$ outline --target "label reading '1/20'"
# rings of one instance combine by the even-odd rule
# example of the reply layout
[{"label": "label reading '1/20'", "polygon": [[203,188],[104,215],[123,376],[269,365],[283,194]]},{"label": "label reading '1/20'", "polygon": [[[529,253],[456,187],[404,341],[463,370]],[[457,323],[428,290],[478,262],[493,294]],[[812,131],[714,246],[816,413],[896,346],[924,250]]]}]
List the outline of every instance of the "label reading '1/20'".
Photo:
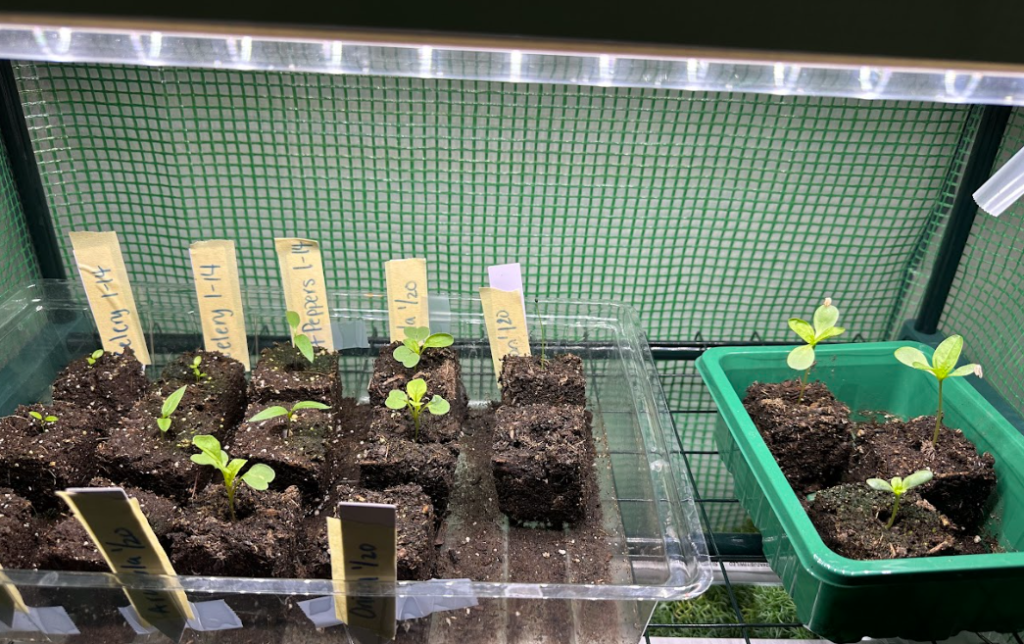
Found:
[{"label": "label reading '1/20'", "polygon": [[332,574],[336,586],[335,603],[336,617],[350,626],[363,628],[377,634],[386,642],[395,636],[396,606],[394,596],[381,596],[381,584],[397,580],[396,522],[396,506],[380,504],[342,503],[337,506],[338,518],[328,517],[327,522]]},{"label": "label reading '1/20'", "polygon": [[329,351],[334,351],[334,343],[331,325],[321,251],[318,243],[312,240],[297,238],[276,238],[275,243],[282,276],[282,282],[287,310],[298,313],[300,321],[299,328],[292,333],[301,333],[307,336],[313,346],[322,347]]},{"label": "label reading '1/20'", "polygon": [[500,375],[502,360],[507,356],[530,356],[529,336],[522,303],[522,296],[519,290],[505,291],[488,287],[481,287],[480,294],[496,377]]},{"label": "label reading '1/20'", "polygon": [[113,353],[120,353],[129,346],[140,362],[147,365],[151,362],[116,232],[81,232],[73,231],[70,235],[76,262],[104,350]]},{"label": "label reading '1/20'", "polygon": [[402,341],[405,337],[405,329],[412,327],[429,327],[429,315],[426,260],[421,258],[400,260],[392,260],[385,263],[385,270],[389,316],[389,335],[392,342]]},{"label": "label reading '1/20'", "polygon": [[234,242],[229,240],[213,240],[192,243],[190,253],[204,338],[204,346],[207,351],[218,351],[241,362],[246,371],[250,371],[250,364]]}]

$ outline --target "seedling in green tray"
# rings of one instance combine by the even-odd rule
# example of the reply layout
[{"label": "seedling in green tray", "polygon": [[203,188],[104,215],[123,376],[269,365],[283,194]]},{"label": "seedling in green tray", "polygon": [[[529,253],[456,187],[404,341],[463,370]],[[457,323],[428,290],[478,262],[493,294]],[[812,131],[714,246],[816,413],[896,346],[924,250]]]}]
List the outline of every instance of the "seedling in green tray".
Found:
[{"label": "seedling in green tray", "polygon": [[42,426],[49,424],[55,423],[58,419],[58,417],[53,415],[48,415],[44,416],[40,412],[34,411],[29,411],[28,413],[31,418]]},{"label": "seedling in green tray", "polygon": [[315,355],[312,344],[308,336],[299,332],[300,320],[298,313],[291,311],[286,311],[286,317],[287,321],[292,331],[292,343],[293,347],[297,348],[300,352],[311,364],[315,362]]},{"label": "seedling in green tray", "polygon": [[91,368],[104,353],[104,350],[100,349],[93,352],[93,353],[86,357],[87,363]]},{"label": "seedling in green tray", "polygon": [[237,521],[234,502],[239,482],[243,481],[254,490],[262,491],[268,489],[269,483],[273,481],[276,474],[270,466],[260,463],[253,464],[246,473],[239,478],[238,474],[248,461],[244,459],[231,459],[227,452],[223,450],[217,438],[211,435],[197,435],[192,439],[193,445],[200,449],[202,453],[191,455],[191,460],[200,465],[208,465],[214,467],[222,473],[227,494],[230,516],[232,521]]},{"label": "seedling in green tray", "polygon": [[832,298],[825,298],[824,302],[815,312],[813,316],[813,324],[799,318],[790,318],[788,322],[790,328],[807,343],[792,350],[787,357],[787,364],[791,369],[804,372],[800,379],[801,384],[798,404],[802,402],[805,390],[808,383],[811,370],[815,362],[815,346],[825,340],[840,335],[845,332],[845,328],[836,326],[839,315],[838,309],[832,305]]},{"label": "seedling in green tray", "polygon": [[[283,416],[286,416],[289,426],[296,412],[303,409],[309,409],[326,410],[331,407],[318,401],[302,401],[295,404],[289,409],[282,406],[271,406],[261,411],[249,419],[248,422],[256,422],[263,421]],[[285,433],[287,439],[288,431],[286,428]]]},{"label": "seedling in green tray", "polygon": [[201,371],[200,366],[202,360],[202,356],[196,356],[190,366],[190,370],[191,369],[197,381],[201,381],[205,378],[209,378],[208,374]]},{"label": "seedling in green tray", "polygon": [[879,478],[868,479],[867,484],[874,489],[894,493],[894,502],[890,517],[885,527],[888,531],[893,526],[898,512],[901,497],[910,490],[926,483],[933,478],[933,473],[929,470],[920,470],[904,478],[894,476],[889,482]]},{"label": "seedling in green tray", "polygon": [[400,362],[407,368],[412,368],[420,362],[423,351],[429,348],[441,348],[451,346],[454,342],[454,337],[446,333],[439,333],[431,334],[428,327],[406,327],[404,331],[406,336],[402,345],[396,348],[393,353],[394,358]]},{"label": "seedling in green tray", "polygon": [[424,410],[438,416],[446,414],[450,411],[450,403],[441,396],[434,395],[428,403],[422,400],[428,390],[425,380],[421,378],[417,378],[410,381],[407,385],[405,392],[396,389],[390,392],[385,402],[386,407],[395,410],[402,410],[408,408],[413,419],[415,430],[414,440],[418,440],[418,434],[420,427],[420,417]]},{"label": "seedling in green tray", "polygon": [[170,429],[172,421],[171,417],[178,407],[188,386],[183,386],[173,392],[163,401],[161,409],[161,415],[157,419],[157,424],[162,433],[166,433]]},{"label": "seedling in green tray", "polygon": [[959,359],[963,345],[963,338],[959,335],[952,335],[939,344],[935,350],[930,364],[924,353],[914,347],[902,347],[896,350],[894,355],[902,363],[913,368],[925,371],[933,375],[938,380],[938,398],[935,427],[932,440],[933,447],[937,445],[943,417],[943,381],[950,377],[961,377],[973,374],[980,378],[983,374],[981,366],[977,364],[968,364],[957,368],[956,364]]}]

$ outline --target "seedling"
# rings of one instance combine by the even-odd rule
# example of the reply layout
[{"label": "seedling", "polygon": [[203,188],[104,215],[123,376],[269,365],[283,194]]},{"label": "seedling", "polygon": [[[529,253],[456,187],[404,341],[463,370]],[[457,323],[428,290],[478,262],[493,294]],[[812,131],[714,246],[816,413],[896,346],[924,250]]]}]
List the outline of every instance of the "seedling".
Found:
[{"label": "seedling", "polygon": [[867,484],[874,489],[893,493],[895,498],[891,514],[885,528],[890,529],[894,524],[900,504],[901,497],[910,490],[926,483],[933,478],[933,473],[929,470],[920,470],[904,478],[894,476],[889,482],[879,478],[872,478],[867,480]]},{"label": "seedling", "polygon": [[42,426],[49,424],[55,423],[59,418],[53,415],[49,415],[43,416],[40,412],[34,411],[29,411],[28,413],[30,417],[36,421]]},{"label": "seedling", "polygon": [[196,356],[190,366],[190,370],[191,369],[197,381],[201,381],[205,378],[209,378],[208,374],[200,370],[200,365],[202,360],[201,356]]},{"label": "seedling", "polygon": [[211,435],[198,435],[193,437],[193,445],[200,449],[202,453],[191,455],[191,460],[200,465],[207,465],[212,466],[222,473],[227,494],[231,520],[235,521],[236,517],[234,501],[239,481],[243,481],[253,489],[260,491],[268,489],[269,483],[274,480],[276,474],[270,466],[260,463],[253,464],[246,473],[239,478],[238,474],[248,461],[244,459],[231,459],[227,452],[223,450],[217,438]]},{"label": "seedling", "polygon": [[943,381],[950,377],[961,377],[973,374],[980,378],[983,374],[981,366],[977,364],[969,364],[956,368],[963,346],[963,337],[958,335],[952,335],[939,344],[935,351],[930,365],[926,356],[918,349],[911,347],[902,347],[896,350],[894,355],[902,363],[913,368],[925,371],[933,375],[938,380],[938,400],[935,427],[931,445],[936,446],[938,441],[944,413],[943,408]]},{"label": "seedling", "polygon": [[171,416],[176,410],[188,386],[183,386],[170,394],[164,401],[161,408],[161,416],[157,418],[157,424],[162,433],[166,434],[170,428],[172,421]]},{"label": "seedling", "polygon": [[441,348],[451,346],[454,342],[454,337],[446,333],[439,333],[431,334],[428,327],[405,327],[405,337],[402,345],[396,348],[393,353],[394,358],[400,362],[407,368],[412,368],[420,362],[423,351],[428,348]]},{"label": "seedling", "polygon": [[835,326],[839,316],[839,311],[832,303],[831,298],[825,298],[824,302],[815,312],[813,316],[813,324],[799,318],[790,318],[788,322],[790,328],[807,343],[792,350],[787,357],[787,364],[792,369],[805,372],[800,379],[801,384],[798,405],[802,401],[812,368],[815,362],[815,348],[817,344],[825,340],[839,335],[845,332],[845,328]]},{"label": "seedling", "polygon": [[93,352],[93,353],[86,357],[87,363],[89,367],[94,366],[98,359],[104,354],[104,350],[100,349]]},{"label": "seedling", "polygon": [[[331,407],[318,401],[302,401],[295,404],[289,409],[282,406],[272,406],[265,409],[258,413],[248,420],[248,422],[257,422],[279,417],[286,416],[288,424],[290,424],[296,412],[302,409],[309,409],[326,410]],[[287,439],[288,431],[286,428],[285,433]]]},{"label": "seedling", "polygon": [[418,440],[418,434],[420,427],[420,417],[424,410],[438,416],[446,414],[450,411],[450,403],[442,397],[435,394],[428,403],[422,400],[427,391],[426,381],[420,377],[412,380],[407,384],[405,392],[396,389],[390,392],[384,404],[389,408],[395,410],[400,410],[408,408],[413,419],[415,430],[414,440]]},{"label": "seedling", "polygon": [[315,355],[311,341],[307,335],[299,332],[300,320],[298,313],[291,311],[286,311],[286,317],[287,321],[292,331],[292,346],[298,349],[303,356],[312,364],[315,362]]}]

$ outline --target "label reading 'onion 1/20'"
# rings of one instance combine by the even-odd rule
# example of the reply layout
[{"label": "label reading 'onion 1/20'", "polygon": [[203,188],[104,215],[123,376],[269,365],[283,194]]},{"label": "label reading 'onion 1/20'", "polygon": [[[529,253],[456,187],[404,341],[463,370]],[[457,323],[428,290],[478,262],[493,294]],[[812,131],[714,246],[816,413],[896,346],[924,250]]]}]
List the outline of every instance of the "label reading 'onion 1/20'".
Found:
[{"label": "label reading 'onion 1/20'", "polygon": [[250,364],[234,242],[229,240],[212,240],[192,243],[189,248],[206,351],[217,351],[242,363],[246,371],[250,371]]},{"label": "label reading 'onion 1/20'", "polygon": [[291,333],[302,333],[309,338],[312,345],[322,347],[329,351],[335,351],[321,252],[319,245],[316,241],[298,238],[277,238],[274,243],[278,255],[287,310],[297,312],[300,322],[298,328]]},{"label": "label reading 'onion 1/20'", "polygon": [[121,353],[125,347],[131,347],[137,359],[146,366],[151,362],[118,239],[116,232],[71,232],[70,236],[76,262],[104,350],[113,353]]},{"label": "label reading 'onion 1/20'", "polygon": [[396,510],[394,505],[363,503],[340,503],[337,507],[338,518],[328,517],[327,524],[332,576],[335,586],[335,609],[337,619],[352,627],[365,629],[381,637],[381,641],[390,641],[396,634],[396,605],[394,596],[381,596],[380,584],[393,583],[397,578],[397,557]]},{"label": "label reading 'onion 1/20'", "polygon": [[123,584],[126,595],[144,624],[155,628],[175,642],[179,640],[188,620],[194,617],[185,593],[153,586],[154,581],[173,578],[175,573],[166,554],[141,510],[137,500],[128,497],[121,488],[70,488],[66,491],[57,493],[69,506],[119,581]]},{"label": "label reading 'onion 1/20'", "polygon": [[411,327],[429,327],[429,314],[426,260],[421,258],[399,260],[392,260],[385,263],[385,270],[389,318],[389,335],[392,342],[401,342],[405,337],[405,329]]},{"label": "label reading 'onion 1/20'", "polygon": [[506,291],[483,286],[479,291],[491,350],[492,359],[496,376],[500,375],[502,360],[507,356],[531,356],[528,330],[520,290]]}]

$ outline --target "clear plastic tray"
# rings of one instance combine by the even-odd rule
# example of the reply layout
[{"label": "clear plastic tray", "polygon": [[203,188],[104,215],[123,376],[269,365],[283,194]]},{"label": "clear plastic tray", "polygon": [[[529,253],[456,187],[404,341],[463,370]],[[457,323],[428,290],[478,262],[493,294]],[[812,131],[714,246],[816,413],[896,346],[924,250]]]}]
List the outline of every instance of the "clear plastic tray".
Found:
[{"label": "clear plastic tray", "polygon": [[[539,303],[550,352],[572,351],[583,357],[598,454],[597,473],[608,549],[612,554],[607,579],[578,580],[572,559],[552,552],[549,566],[565,568],[559,583],[521,583],[504,580],[439,580],[382,584],[370,592],[396,596],[398,604],[436,612],[400,623],[396,641],[439,642],[639,642],[656,600],[693,598],[705,590],[711,581],[707,550],[685,473],[673,471],[666,446],[671,444],[671,421],[646,340],[634,309],[613,303],[554,300]],[[99,339],[79,283],[46,281],[18,291],[0,306],[0,413],[9,414],[17,404],[47,399],[51,380],[69,361],[99,347]],[[199,629],[217,622],[235,627],[226,631],[188,630],[186,639],[289,642],[336,641],[344,626],[320,632],[297,604],[336,592],[330,580],[178,577],[164,582],[188,592],[190,600],[214,611],[222,599],[237,617],[211,617]],[[20,589],[30,606],[62,606],[80,631],[104,642],[133,641],[146,636],[133,630],[119,609],[128,604],[116,577],[106,574],[6,570],[7,578]],[[331,293],[331,315],[340,352],[344,394],[365,400],[373,360],[387,339],[387,305],[382,295]],[[192,286],[134,286],[134,293],[154,364],[150,371],[154,375],[172,356],[203,344]],[[471,405],[499,399],[478,298],[457,296],[431,297],[431,326],[434,331],[448,330],[455,336]],[[283,299],[276,289],[252,288],[242,292],[253,365],[260,349],[287,337]],[[0,631],[0,636],[32,640],[54,639],[61,627],[59,616],[50,615],[53,633]],[[447,539],[460,538],[472,528],[450,529]],[[531,328],[537,329],[536,313],[530,305]]]}]

